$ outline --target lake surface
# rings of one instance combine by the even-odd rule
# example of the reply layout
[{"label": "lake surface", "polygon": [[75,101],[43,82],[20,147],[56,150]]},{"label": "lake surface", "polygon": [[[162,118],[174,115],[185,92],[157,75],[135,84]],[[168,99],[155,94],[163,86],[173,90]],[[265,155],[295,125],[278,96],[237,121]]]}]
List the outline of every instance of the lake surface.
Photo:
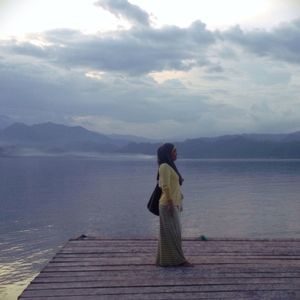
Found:
[{"label": "lake surface", "polygon": [[[146,204],[155,184],[157,165],[154,157],[131,157],[123,156],[79,157],[26,157],[0,158],[0,300],[14,300],[68,239],[84,234],[105,237],[156,237],[158,230],[158,218],[150,214],[146,209]],[[300,183],[300,160],[182,160],[178,159],[177,164],[185,180],[182,189],[185,198],[182,219],[183,237],[198,237],[204,233],[207,237],[300,238]]]}]

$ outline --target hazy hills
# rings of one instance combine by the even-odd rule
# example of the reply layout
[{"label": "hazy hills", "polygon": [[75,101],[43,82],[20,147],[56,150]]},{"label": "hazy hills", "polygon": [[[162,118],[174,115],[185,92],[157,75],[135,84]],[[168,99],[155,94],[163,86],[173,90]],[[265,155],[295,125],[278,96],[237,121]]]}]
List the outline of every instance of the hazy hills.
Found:
[{"label": "hazy hills", "polygon": [[[79,126],[72,127],[48,122],[46,123],[29,126],[22,123],[15,123],[1,130],[0,131],[0,155],[21,155],[25,149],[29,149],[47,153],[89,152],[108,153],[119,153],[146,154],[155,155],[156,150],[160,143],[154,143],[144,138],[132,136],[120,135],[105,135],[91,131]],[[188,158],[300,158],[300,132],[286,134],[251,134],[231,135],[209,138],[205,138],[189,139],[182,142],[175,142],[181,157]]]},{"label": "hazy hills", "polygon": [[31,149],[41,151],[47,153],[57,153],[73,151],[82,152],[118,152],[120,148],[132,141],[147,141],[147,139],[132,136],[129,141],[130,136],[108,136],[88,130],[80,126],[68,126],[49,122],[30,126],[22,123],[15,123],[1,130],[0,131],[0,148],[2,149],[2,153],[20,153],[25,149]]},{"label": "hazy hills", "polygon": [[[211,138],[207,138],[189,139],[182,142],[176,142],[176,146],[178,150],[180,157],[187,158],[196,158],[243,159],[247,158],[251,159],[258,158],[300,158],[300,132],[296,132],[289,134],[251,134],[229,135]],[[122,152],[132,153],[155,154],[159,144],[141,143],[131,143],[121,149]]]}]

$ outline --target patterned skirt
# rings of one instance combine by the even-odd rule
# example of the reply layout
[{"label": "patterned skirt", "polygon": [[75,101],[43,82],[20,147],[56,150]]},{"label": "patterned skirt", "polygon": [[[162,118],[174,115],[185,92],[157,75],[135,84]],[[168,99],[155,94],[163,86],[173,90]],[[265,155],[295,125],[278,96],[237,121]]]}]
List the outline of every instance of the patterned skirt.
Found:
[{"label": "patterned skirt", "polygon": [[159,237],[156,264],[163,267],[180,265],[186,261],[182,250],[181,231],[180,215],[180,211],[178,207],[174,207],[173,215],[171,216],[168,212],[166,206],[160,205],[159,207],[160,229],[160,233]]}]

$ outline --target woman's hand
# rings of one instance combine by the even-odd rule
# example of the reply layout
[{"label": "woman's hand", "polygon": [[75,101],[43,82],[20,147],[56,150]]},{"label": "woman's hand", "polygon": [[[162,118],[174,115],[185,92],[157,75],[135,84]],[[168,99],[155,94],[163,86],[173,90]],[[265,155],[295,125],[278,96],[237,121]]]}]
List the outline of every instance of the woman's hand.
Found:
[{"label": "woman's hand", "polygon": [[173,201],[169,201],[167,205],[167,211],[170,216],[173,216],[174,210],[174,206],[172,202]]}]

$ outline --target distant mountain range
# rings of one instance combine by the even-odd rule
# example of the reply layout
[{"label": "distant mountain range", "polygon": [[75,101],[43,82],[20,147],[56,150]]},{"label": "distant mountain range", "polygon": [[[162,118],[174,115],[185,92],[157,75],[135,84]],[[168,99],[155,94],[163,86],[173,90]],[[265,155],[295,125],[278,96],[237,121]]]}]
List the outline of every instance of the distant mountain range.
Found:
[{"label": "distant mountain range", "polygon": [[0,131],[0,153],[20,153],[25,149],[29,149],[36,150],[47,153],[61,153],[73,151],[80,152],[93,152],[108,153],[117,152],[124,146],[131,142],[141,142],[150,141],[152,140],[134,136],[111,135],[109,136],[91,131],[79,126],[68,126],[49,122],[30,126],[23,123],[15,123],[1,130]]},{"label": "distant mountain range", "polygon": [[[79,126],[68,126],[49,122],[30,126],[22,123],[15,123],[1,130],[0,131],[0,155],[21,155],[25,149],[35,150],[44,153],[92,152],[103,153],[115,153],[146,154],[155,155],[157,147],[161,144],[145,138],[125,135],[105,135],[91,131]],[[185,158],[284,158],[300,158],[300,131],[288,134],[253,134],[227,135],[218,137],[190,139],[180,142],[174,142],[178,150],[180,157]]]},{"label": "distant mountain range", "polygon": [[[206,138],[188,139],[182,142],[175,142],[180,157],[184,158],[223,159],[257,159],[264,158],[293,159],[300,158],[300,132],[294,132],[296,133],[284,134],[253,134],[227,135],[218,137]],[[147,143],[131,143],[119,150],[128,153],[155,154],[159,144]]]}]

